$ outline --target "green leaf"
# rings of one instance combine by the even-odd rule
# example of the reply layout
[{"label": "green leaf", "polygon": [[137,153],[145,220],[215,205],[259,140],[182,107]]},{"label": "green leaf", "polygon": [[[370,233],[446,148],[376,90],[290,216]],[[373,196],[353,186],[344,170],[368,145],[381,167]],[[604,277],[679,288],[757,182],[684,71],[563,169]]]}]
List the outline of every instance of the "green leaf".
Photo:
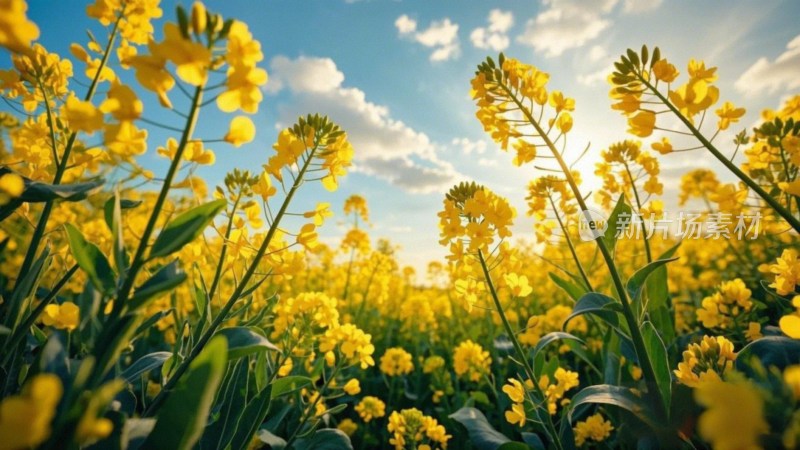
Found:
[{"label": "green leaf", "polygon": [[[7,203],[0,207],[0,222],[6,218],[25,202],[36,203],[55,200],[70,201],[79,201],[98,191],[104,183],[104,179],[96,179],[88,182],[68,184],[51,185],[32,180],[23,176],[24,188],[22,193],[19,197],[12,199]],[[0,176],[10,173],[16,173],[6,167],[0,167]]]},{"label": "green leaf", "polygon": [[604,233],[603,239],[610,253],[613,256],[615,252],[615,245],[617,241],[617,234],[622,233],[625,229],[617,229],[626,223],[620,220],[621,216],[629,218],[628,219],[627,223],[630,224],[632,216],[632,208],[626,203],[624,194],[621,194],[607,221],[607,227]]},{"label": "green leaf", "polygon": [[190,365],[188,370],[179,381],[174,391],[170,393],[165,402],[158,412],[156,425],[144,444],[144,448],[160,450],[186,450],[192,448],[201,436],[216,392],[224,373],[227,360],[227,343],[223,337],[214,337]]},{"label": "green leaf", "polygon": [[645,400],[633,393],[630,389],[621,386],[607,385],[604,384],[588,386],[573,396],[567,408],[569,421],[572,423],[572,415],[575,409],[581,405],[586,404],[602,404],[618,406],[632,413],[645,423],[654,429],[658,429],[658,423],[654,415]]},{"label": "green leaf", "polygon": [[25,202],[42,202],[54,200],[73,201],[85,200],[88,196],[100,190],[105,181],[102,179],[96,179],[91,181],[79,183],[52,185],[33,181],[29,182],[26,179],[26,185],[24,190],[19,199]]},{"label": "green leaf", "polygon": [[481,391],[469,391],[469,398],[476,403],[480,403],[486,405],[490,405],[492,404],[487,394]]},{"label": "green leaf", "polygon": [[17,281],[11,294],[9,303],[5,310],[6,317],[4,322],[6,326],[14,331],[20,323],[23,312],[28,311],[29,307],[28,300],[36,290],[45,267],[49,267],[49,261],[50,249],[49,245],[43,249],[41,254],[35,260],[27,274],[20,274],[21,278]]},{"label": "green leaf", "polygon": [[347,409],[348,405],[349,404],[343,403],[342,403],[327,409],[322,415],[335,415]]},{"label": "green leaf", "polygon": [[603,357],[604,361],[603,368],[603,383],[608,384],[617,385],[620,381],[621,357],[620,359],[621,347],[621,343],[618,335],[613,329],[607,329],[603,342]]},{"label": "green leaf", "polygon": [[158,311],[149,317],[143,322],[139,325],[134,333],[134,337],[138,336],[146,331],[150,330],[158,321],[167,316],[173,313],[174,308],[167,308],[169,309]]},{"label": "green leaf", "polygon": [[667,259],[660,259],[655,261],[636,271],[626,284],[626,290],[629,296],[634,303],[638,303],[641,299],[645,284],[649,276],[668,263],[676,260],[680,258],[669,258]]},{"label": "green leaf", "polygon": [[549,332],[539,340],[535,346],[532,352],[534,357],[540,352],[548,345],[553,342],[560,340],[573,340],[582,343],[584,342],[581,339],[569,333],[565,332]]},{"label": "green leaf", "polygon": [[[675,337],[674,324],[674,318],[670,311],[670,298],[668,286],[668,275],[666,266],[661,266],[654,271],[648,278],[645,285],[645,289],[647,301],[647,310],[656,329],[659,330],[664,342],[667,346],[674,341]],[[680,242],[659,256],[658,260],[665,260],[671,258],[679,248]]]},{"label": "green leaf", "polygon": [[766,336],[750,343],[740,350],[737,355],[735,363],[737,370],[750,372],[753,357],[759,360],[762,366],[767,368],[774,366],[782,370],[790,365],[800,364],[800,341],[783,336]]},{"label": "green leaf", "polygon": [[529,432],[522,432],[521,434],[523,441],[535,450],[546,450],[546,446],[542,440],[537,434]]},{"label": "green leaf", "polygon": [[113,196],[107,200],[104,206],[104,217],[113,239],[113,254],[116,267],[119,273],[124,273],[128,268],[130,263],[128,254],[124,245],[123,234],[122,209],[129,209],[139,205],[142,201],[134,201],[120,198],[118,189]]},{"label": "green leaf", "polygon": [[553,272],[549,272],[548,274],[552,281],[563,290],[575,301],[576,301],[583,295],[587,292],[585,287],[575,283],[573,283],[560,277]]},{"label": "green leaf", "polygon": [[125,421],[122,434],[127,440],[128,450],[136,450],[140,448],[154,428],[156,420],[152,418],[130,418]]},{"label": "green leaf", "polygon": [[645,321],[641,327],[643,337],[647,351],[647,355],[654,370],[656,379],[655,382],[668,412],[672,395],[672,381],[670,365],[665,345],[654,325],[649,321]]},{"label": "green leaf", "polygon": [[475,408],[469,407],[463,407],[448,417],[462,424],[468,430],[470,441],[477,450],[498,450],[503,444],[510,443],[511,439],[494,429],[488,421],[482,412]]},{"label": "green leaf", "polygon": [[162,267],[153,275],[140,286],[136,289],[130,301],[130,310],[135,311],[147,305],[148,301],[159,295],[163,294],[174,289],[186,280],[187,275],[180,267],[177,260]]},{"label": "green leaf", "polygon": [[151,370],[161,367],[167,359],[171,356],[171,352],[161,351],[145,355],[140,358],[119,375],[130,383],[134,383],[141,375]]},{"label": "green leaf", "polygon": [[294,445],[299,450],[353,450],[352,444],[348,436],[340,430],[332,428],[316,430],[309,438],[298,439]]},{"label": "green leaf", "polygon": [[[113,196],[107,200],[104,205],[104,218],[107,225],[113,232],[114,214],[115,200],[116,196]],[[128,209],[132,209],[140,205],[143,201],[138,201],[127,199],[120,199],[119,202],[121,210]]]},{"label": "green leaf", "polygon": [[217,214],[225,208],[227,201],[223,199],[219,199],[193,208],[185,212],[169,223],[161,232],[154,243],[150,251],[149,259],[167,256],[179,250],[187,244],[199,236],[210,222],[214,219]]},{"label": "green leaf", "polygon": [[565,330],[570,320],[580,315],[587,314],[591,314],[600,318],[615,328],[619,328],[619,317],[618,315],[621,311],[622,306],[617,300],[603,294],[595,292],[591,292],[586,294],[577,301],[572,312],[567,318],[564,323],[563,329]]},{"label": "green leaf", "polygon": [[260,333],[255,330],[259,329],[255,327],[232,327],[219,330],[216,334],[225,336],[228,342],[229,348],[229,359],[233,360],[239,358],[258,352],[270,350],[279,351],[279,349]]},{"label": "green leaf", "polygon": [[265,428],[260,428],[257,433],[257,437],[261,443],[267,444],[271,450],[283,450],[286,446],[287,442],[282,438],[274,434]]},{"label": "green leaf", "polygon": [[223,449],[227,447],[233,438],[237,425],[244,411],[246,404],[247,388],[249,375],[248,370],[248,360],[242,359],[229,370],[218,395],[214,409],[217,420],[206,427],[200,442],[200,449]]},{"label": "green leaf", "polygon": [[287,376],[274,380],[271,384],[272,388],[271,397],[273,399],[299,390],[312,384],[311,378],[303,376]]},{"label": "green leaf", "polygon": [[252,438],[261,424],[264,422],[268,414],[271,402],[271,394],[272,386],[267,386],[258,393],[247,405],[237,426],[235,434],[231,443],[231,450],[244,450],[248,448]]},{"label": "green leaf", "polygon": [[116,277],[107,258],[95,244],[87,241],[79,230],[70,223],[66,223],[65,227],[71,252],[77,263],[86,274],[94,287],[100,292],[107,294],[111,293],[115,288]]},{"label": "green leaf", "polygon": [[516,442],[512,441],[513,442],[508,442],[503,444],[498,447],[498,450],[531,450],[531,447],[524,443],[520,442]]}]

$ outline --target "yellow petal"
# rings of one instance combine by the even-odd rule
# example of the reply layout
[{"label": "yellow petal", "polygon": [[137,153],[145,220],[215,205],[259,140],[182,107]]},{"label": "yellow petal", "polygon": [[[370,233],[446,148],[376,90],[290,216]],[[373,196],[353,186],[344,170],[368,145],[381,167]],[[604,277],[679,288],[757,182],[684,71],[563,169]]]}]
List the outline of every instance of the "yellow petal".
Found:
[{"label": "yellow petal", "polygon": [[800,339],[800,317],[796,315],[788,315],[781,318],[779,322],[780,327],[783,332],[788,336],[794,339]]}]

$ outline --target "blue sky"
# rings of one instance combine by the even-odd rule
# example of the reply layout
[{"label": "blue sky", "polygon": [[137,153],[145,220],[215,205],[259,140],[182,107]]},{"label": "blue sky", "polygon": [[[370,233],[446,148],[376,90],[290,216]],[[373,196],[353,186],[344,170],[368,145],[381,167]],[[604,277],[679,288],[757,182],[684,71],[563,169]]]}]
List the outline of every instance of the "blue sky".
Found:
[{"label": "blue sky", "polygon": [[[298,115],[313,112],[327,114],[349,132],[356,151],[354,168],[334,195],[318,190],[308,190],[299,210],[318,201],[331,201],[339,217],[324,226],[320,234],[331,243],[346,230],[340,212],[342,200],[352,194],[363,194],[370,204],[373,237],[384,237],[401,246],[400,259],[421,269],[428,260],[441,258],[445,251],[438,246],[437,216],[445,190],[458,181],[475,180],[508,197],[518,209],[517,236],[531,236],[531,221],[524,217],[525,184],[537,174],[531,165],[513,167],[511,154],[502,153],[483,132],[474,115],[475,109],[469,97],[469,81],[478,62],[500,50],[551,73],[550,86],[576,99],[575,122],[568,151],[578,153],[591,141],[591,152],[581,165],[589,190],[596,154],[613,141],[626,138],[624,118],[610,110],[605,77],[612,63],[625,48],[659,45],[663,54],[683,72],[691,56],[719,67],[721,98],[747,108],[747,115],[732,131],[755,124],[762,109],[777,107],[780,101],[800,89],[800,2],[767,0],[763,2],[704,1],[582,0],[477,1],[453,0],[421,1],[357,1],[323,0],[306,1],[206,1],[210,10],[247,22],[264,49],[265,59],[261,64],[270,74],[264,102],[253,119],[259,129],[256,141],[239,149],[210,145],[217,153],[217,165],[198,171],[212,185],[219,183],[229,169],[259,167],[269,156],[279,127],[289,125]],[[70,42],[86,43],[85,27],[91,26],[77,2],[31,1],[28,14],[42,29],[41,42],[50,49],[67,55]],[[661,157],[666,205],[672,204],[680,174],[694,167],[718,167],[707,154],[684,154]],[[201,137],[221,137],[229,119],[209,110],[201,124]],[[162,174],[165,167],[154,151],[169,135],[154,131],[142,163]],[[160,111],[154,96],[144,93],[146,118],[173,120]],[[164,0],[165,19],[174,20],[174,2]],[[721,148],[727,149],[730,136],[720,136]]]}]

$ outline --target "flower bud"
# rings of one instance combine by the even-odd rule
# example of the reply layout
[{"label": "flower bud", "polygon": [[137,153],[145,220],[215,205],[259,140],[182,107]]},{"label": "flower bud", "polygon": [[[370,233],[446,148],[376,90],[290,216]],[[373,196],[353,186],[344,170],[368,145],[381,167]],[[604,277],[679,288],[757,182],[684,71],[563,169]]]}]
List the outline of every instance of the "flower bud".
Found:
[{"label": "flower bud", "polygon": [[205,31],[207,22],[207,14],[205,6],[199,1],[194,3],[192,7],[191,18],[191,23],[192,31],[196,34],[201,34]]}]

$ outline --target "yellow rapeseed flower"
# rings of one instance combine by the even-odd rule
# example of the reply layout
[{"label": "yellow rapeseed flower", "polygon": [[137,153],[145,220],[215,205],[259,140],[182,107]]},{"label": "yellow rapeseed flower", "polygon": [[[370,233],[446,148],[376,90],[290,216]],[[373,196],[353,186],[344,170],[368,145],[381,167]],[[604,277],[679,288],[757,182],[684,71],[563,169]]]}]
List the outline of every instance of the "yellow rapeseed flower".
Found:
[{"label": "yellow rapeseed flower", "polygon": [[584,420],[577,423],[573,429],[575,437],[575,444],[579,447],[588,442],[598,443],[606,440],[614,429],[611,422],[605,420],[600,413],[596,413]]},{"label": "yellow rapeseed flower", "polygon": [[6,173],[0,177],[0,206],[7,204],[13,199],[19,197],[23,193],[25,185],[22,177],[14,173]]},{"label": "yellow rapeseed flower", "polygon": [[234,147],[239,147],[244,144],[251,142],[254,138],[256,133],[256,129],[254,124],[250,118],[246,116],[237,116],[232,119],[229,129],[224,138],[225,141],[231,143]]},{"label": "yellow rapeseed flower", "polygon": [[405,375],[412,372],[414,368],[412,355],[400,347],[388,348],[380,359],[380,371],[391,377],[392,376]]},{"label": "yellow rapeseed flower", "polygon": [[385,403],[379,398],[372,396],[366,396],[355,406],[355,410],[364,422],[369,422],[374,419],[384,417],[385,415]]},{"label": "yellow rapeseed flower", "polygon": [[57,329],[65,329],[69,331],[76,329],[79,323],[79,316],[80,312],[78,306],[71,302],[65,302],[62,304],[50,304],[46,306],[41,318],[42,323],[46,326],[51,326]]},{"label": "yellow rapeseed flower", "polygon": [[25,386],[21,394],[7,397],[0,402],[0,450],[11,450],[34,447],[46,440],[51,435],[51,423],[56,412],[56,408],[63,394],[63,389],[61,381],[55,374],[37,374]]},{"label": "yellow rapeseed flower", "polygon": [[0,46],[4,47],[13,52],[22,53],[26,52],[30,50],[31,42],[39,38],[39,30],[35,23],[29,21],[26,14],[27,8],[27,3],[23,0],[0,0]]},{"label": "yellow rapeseed flower", "polygon": [[698,403],[707,408],[698,419],[698,431],[700,436],[718,450],[756,449],[760,448],[759,439],[761,435],[769,432],[769,427],[764,418],[764,401],[757,389],[753,384],[745,380],[736,380],[731,382],[715,381],[704,383],[698,386],[694,394]]},{"label": "yellow rapeseed flower", "polygon": [[483,349],[480,345],[470,340],[462,341],[455,349],[453,359],[454,369],[457,376],[465,376],[469,380],[475,382],[479,381],[481,377],[489,372],[491,360],[488,352]]}]

